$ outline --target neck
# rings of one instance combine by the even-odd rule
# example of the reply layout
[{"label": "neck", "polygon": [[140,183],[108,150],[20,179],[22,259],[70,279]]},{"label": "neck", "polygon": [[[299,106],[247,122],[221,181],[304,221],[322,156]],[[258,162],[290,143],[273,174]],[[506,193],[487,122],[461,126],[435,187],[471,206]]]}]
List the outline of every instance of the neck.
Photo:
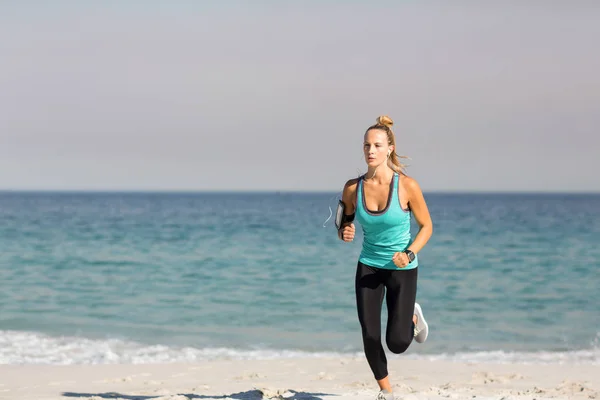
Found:
[{"label": "neck", "polygon": [[374,168],[370,167],[365,175],[365,179],[376,183],[389,183],[393,176],[394,172],[387,164],[382,164]]}]

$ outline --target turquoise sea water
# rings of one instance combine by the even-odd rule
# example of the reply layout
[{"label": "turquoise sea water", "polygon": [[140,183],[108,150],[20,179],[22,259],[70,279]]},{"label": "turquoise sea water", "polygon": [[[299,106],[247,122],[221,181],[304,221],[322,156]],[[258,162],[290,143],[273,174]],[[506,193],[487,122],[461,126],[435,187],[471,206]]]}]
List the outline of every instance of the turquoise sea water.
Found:
[{"label": "turquoise sea water", "polygon": [[[356,242],[349,244],[337,240],[331,219],[323,226],[336,202],[334,193],[0,193],[0,363],[86,363],[190,361],[215,358],[255,358],[363,353],[354,300],[354,275],[362,234],[358,226]],[[432,329],[426,344],[414,343],[403,357],[511,362],[565,362],[600,363],[600,194],[434,194],[425,194],[436,229],[432,238],[420,256],[418,299]]]}]

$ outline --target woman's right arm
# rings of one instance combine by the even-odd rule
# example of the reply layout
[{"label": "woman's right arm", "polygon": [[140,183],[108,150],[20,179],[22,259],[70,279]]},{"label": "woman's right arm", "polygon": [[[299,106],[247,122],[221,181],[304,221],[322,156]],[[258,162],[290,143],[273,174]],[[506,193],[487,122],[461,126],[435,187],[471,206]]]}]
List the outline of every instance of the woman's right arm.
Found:
[{"label": "woman's right arm", "polygon": [[357,181],[355,178],[345,183],[342,196],[342,201],[345,207],[343,220],[346,221],[338,231],[338,238],[349,243],[353,240],[355,232],[355,227],[352,221],[353,221],[356,207],[355,205]]}]

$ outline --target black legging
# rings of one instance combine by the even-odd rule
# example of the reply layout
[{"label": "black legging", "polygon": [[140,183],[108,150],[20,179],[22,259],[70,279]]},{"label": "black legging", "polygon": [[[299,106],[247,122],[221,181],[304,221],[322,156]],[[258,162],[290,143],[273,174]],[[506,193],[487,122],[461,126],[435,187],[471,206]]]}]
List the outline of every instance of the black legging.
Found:
[{"label": "black legging", "polygon": [[389,350],[396,354],[403,353],[411,344],[414,334],[414,324],[412,320],[417,289],[417,268],[404,270],[390,270],[374,268],[363,264],[359,261],[357,266],[355,286],[358,316],[362,329],[362,333],[365,355],[376,380],[384,379],[388,375],[387,361],[381,340],[381,315],[384,292],[384,286],[387,290],[386,299],[388,314],[386,341]]}]

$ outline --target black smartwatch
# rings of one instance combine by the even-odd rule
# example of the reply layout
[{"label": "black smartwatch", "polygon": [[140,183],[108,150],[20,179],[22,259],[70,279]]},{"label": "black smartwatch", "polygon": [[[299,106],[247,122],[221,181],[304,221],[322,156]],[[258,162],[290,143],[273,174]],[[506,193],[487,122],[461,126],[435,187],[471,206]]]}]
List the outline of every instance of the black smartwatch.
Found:
[{"label": "black smartwatch", "polygon": [[415,255],[412,251],[407,249],[403,252],[407,255],[409,262],[409,263],[414,261],[415,257]]}]

